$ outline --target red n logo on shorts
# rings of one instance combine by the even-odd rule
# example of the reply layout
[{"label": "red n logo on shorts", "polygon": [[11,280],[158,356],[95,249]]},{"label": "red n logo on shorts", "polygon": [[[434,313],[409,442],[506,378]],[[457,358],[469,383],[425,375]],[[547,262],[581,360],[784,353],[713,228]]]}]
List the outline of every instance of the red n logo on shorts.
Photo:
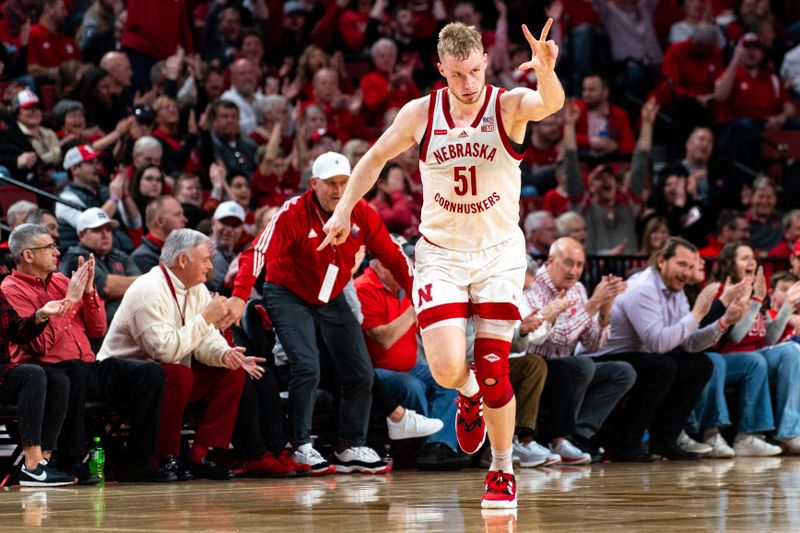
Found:
[{"label": "red n logo on shorts", "polygon": [[432,302],[431,288],[432,290],[432,284],[428,284],[423,288],[418,289],[418,294],[419,298],[418,302],[418,307],[422,307],[425,302]]}]

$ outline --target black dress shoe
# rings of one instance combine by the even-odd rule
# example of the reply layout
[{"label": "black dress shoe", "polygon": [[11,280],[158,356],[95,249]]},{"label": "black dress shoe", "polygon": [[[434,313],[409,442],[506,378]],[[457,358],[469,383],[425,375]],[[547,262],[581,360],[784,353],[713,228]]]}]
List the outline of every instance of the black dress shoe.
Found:
[{"label": "black dress shoe", "polygon": [[178,458],[174,456],[169,455],[163,457],[161,463],[161,469],[167,472],[171,472],[175,474],[177,481],[190,481],[194,479],[192,472],[183,466]]},{"label": "black dress shoe", "polygon": [[676,443],[670,444],[672,445],[662,447],[656,446],[653,447],[653,453],[661,456],[667,459],[676,460],[696,460],[700,458],[700,455],[696,453],[686,451],[680,448]]},{"label": "black dress shoe", "polygon": [[659,458],[645,451],[639,447],[634,447],[632,448],[621,448],[616,450],[611,453],[611,458],[613,462],[651,462],[656,460]]},{"label": "black dress shoe", "polygon": [[204,457],[201,463],[196,463],[191,461],[187,461],[187,466],[195,478],[202,478],[212,480],[228,480],[234,477],[234,473],[229,469],[220,467],[206,457]]},{"label": "black dress shoe", "polygon": [[416,464],[420,470],[437,471],[453,471],[460,470],[469,466],[471,462],[470,456],[456,451],[446,444],[441,442],[428,442],[421,446],[417,454]]},{"label": "black dress shoe", "polygon": [[158,467],[147,465],[127,465],[117,470],[117,479],[121,482],[174,482],[178,480],[175,473]]}]

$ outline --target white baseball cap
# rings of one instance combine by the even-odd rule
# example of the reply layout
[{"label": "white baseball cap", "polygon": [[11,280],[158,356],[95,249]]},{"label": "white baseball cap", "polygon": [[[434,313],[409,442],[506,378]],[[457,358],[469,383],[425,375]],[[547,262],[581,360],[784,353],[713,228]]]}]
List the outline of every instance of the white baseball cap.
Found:
[{"label": "white baseball cap", "polygon": [[12,109],[15,113],[20,109],[24,109],[39,105],[40,101],[37,95],[29,89],[24,89],[15,95],[12,101]]},{"label": "white baseball cap", "polygon": [[312,168],[312,177],[324,180],[328,179],[334,176],[342,176],[340,175],[350,176],[351,170],[349,161],[344,155],[334,152],[326,152],[315,159]]},{"label": "white baseball cap", "polygon": [[86,209],[77,219],[77,231],[79,234],[86,229],[94,229],[109,224],[114,228],[119,227],[119,222],[109,217],[102,209],[95,207]]},{"label": "white baseball cap", "polygon": [[64,169],[66,170],[83,162],[94,159],[100,156],[100,153],[96,152],[90,145],[82,145],[80,146],[76,146],[70,149],[65,155],[63,165]]},{"label": "white baseball cap", "polygon": [[227,201],[221,203],[216,209],[213,218],[217,220],[220,220],[231,217],[236,218],[244,222],[245,220],[245,210],[241,205],[234,201]]}]

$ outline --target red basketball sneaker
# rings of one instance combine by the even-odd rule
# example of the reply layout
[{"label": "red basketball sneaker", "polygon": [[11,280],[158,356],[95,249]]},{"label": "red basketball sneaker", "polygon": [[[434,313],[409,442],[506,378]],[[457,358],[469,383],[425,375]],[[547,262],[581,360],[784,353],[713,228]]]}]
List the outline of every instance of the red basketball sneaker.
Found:
[{"label": "red basketball sneaker", "polygon": [[481,506],[486,509],[499,508],[516,508],[517,504],[516,495],[517,489],[514,475],[500,471],[489,471],[485,479],[485,492],[482,499]]},{"label": "red basketball sneaker", "polygon": [[479,450],[485,441],[487,432],[485,422],[483,416],[483,400],[480,392],[471,397],[467,397],[459,393],[457,400],[458,405],[455,422],[457,438],[459,445],[464,452],[468,454],[474,454]]}]

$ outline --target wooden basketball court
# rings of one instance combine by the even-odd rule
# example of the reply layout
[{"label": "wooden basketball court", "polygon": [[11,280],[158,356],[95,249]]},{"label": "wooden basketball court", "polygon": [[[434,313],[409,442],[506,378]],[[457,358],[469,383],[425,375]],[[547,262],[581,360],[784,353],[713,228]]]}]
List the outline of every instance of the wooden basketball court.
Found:
[{"label": "wooden basketball court", "polygon": [[453,473],[426,473],[404,470],[388,476],[338,476],[284,480],[235,479],[229,482],[202,482],[163,484],[109,484],[103,488],[89,487],[58,489],[6,489],[0,497],[0,531],[13,532],[37,527],[51,531],[189,531],[198,532],[271,531],[378,532],[401,531],[627,531],[800,531],[800,458],[741,458],[729,461],[663,462],[648,464],[616,464],[524,470],[517,473],[521,496],[516,518],[506,515],[483,516],[479,504],[483,471],[474,469]]}]

